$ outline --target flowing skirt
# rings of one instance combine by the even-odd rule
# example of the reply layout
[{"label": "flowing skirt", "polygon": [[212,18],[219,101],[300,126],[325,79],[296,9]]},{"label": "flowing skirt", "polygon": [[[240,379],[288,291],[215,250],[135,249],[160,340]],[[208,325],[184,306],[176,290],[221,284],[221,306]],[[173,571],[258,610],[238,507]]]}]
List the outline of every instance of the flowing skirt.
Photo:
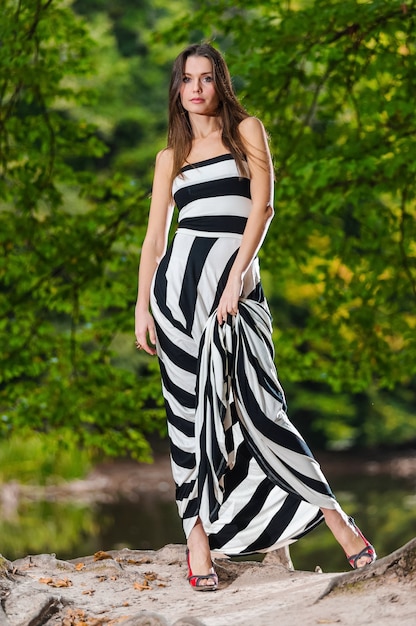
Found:
[{"label": "flowing skirt", "polygon": [[176,488],[176,500],[187,538],[199,516],[209,539],[211,548],[232,555],[266,552],[291,543],[315,527],[323,518],[320,508],[340,509],[317,462],[300,434],[287,417],[285,397],[275,369],[270,313],[261,286],[257,258],[246,274],[238,314],[219,326],[216,317],[216,308],[241,240],[241,236],[221,233],[203,233],[180,227],[155,275],[152,291],[151,305],[156,325],[157,345],[168,424],[172,470]]}]

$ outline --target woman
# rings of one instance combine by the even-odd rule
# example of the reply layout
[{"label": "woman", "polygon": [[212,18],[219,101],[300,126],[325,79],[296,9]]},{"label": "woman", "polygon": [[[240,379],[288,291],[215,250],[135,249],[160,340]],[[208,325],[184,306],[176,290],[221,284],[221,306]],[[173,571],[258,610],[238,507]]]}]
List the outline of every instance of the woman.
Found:
[{"label": "woman", "polygon": [[[376,560],[375,550],[337,503],[319,467],[302,438],[286,416],[285,398],[274,368],[269,310],[261,287],[257,254],[273,215],[273,172],[266,134],[260,120],[250,117],[235,97],[225,60],[210,44],[188,46],[175,60],[170,86],[168,146],[157,155],[148,227],[141,254],[135,331],[137,348],[159,357],[171,448],[171,458],[178,506],[187,540],[188,579],[195,591],[215,591],[219,582],[211,564],[210,548],[232,555],[265,552],[291,543],[316,526],[323,518],[344,550],[352,567],[361,567]],[[178,228],[171,244],[167,249],[168,233],[175,204],[179,211]]]}]

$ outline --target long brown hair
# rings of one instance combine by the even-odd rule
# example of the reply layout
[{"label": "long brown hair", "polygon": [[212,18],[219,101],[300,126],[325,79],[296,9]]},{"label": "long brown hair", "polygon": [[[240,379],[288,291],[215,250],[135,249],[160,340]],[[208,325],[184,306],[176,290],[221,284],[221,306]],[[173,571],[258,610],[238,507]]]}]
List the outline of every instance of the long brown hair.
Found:
[{"label": "long brown hair", "polygon": [[237,99],[233,89],[230,73],[223,57],[215,48],[207,43],[190,45],[179,54],[173,65],[169,90],[169,107],[168,148],[173,149],[173,162],[172,181],[180,172],[192,148],[193,133],[188,113],[181,104],[180,91],[187,58],[193,56],[207,57],[211,62],[214,82],[219,101],[218,116],[221,120],[222,132],[222,142],[234,157],[240,174],[245,173],[244,159],[246,151],[238,127],[241,121],[250,116]]}]

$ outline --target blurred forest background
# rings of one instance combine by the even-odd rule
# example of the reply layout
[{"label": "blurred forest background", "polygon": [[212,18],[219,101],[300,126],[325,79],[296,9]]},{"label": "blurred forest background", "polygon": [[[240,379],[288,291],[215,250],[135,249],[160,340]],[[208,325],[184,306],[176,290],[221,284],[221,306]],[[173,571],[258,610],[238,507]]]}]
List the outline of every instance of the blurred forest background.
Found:
[{"label": "blurred forest background", "polygon": [[415,1],[375,0],[206,0],[2,0],[0,18],[0,481],[43,482],[82,476],[92,464],[109,456],[151,461],[152,447],[166,436],[157,362],[134,349],[133,316],[141,242],[145,232],[155,153],[166,144],[167,92],[172,60],[187,43],[209,40],[225,54],[238,95],[249,112],[263,120],[270,135],[276,170],[276,215],[261,253],[263,280],[274,318],[276,362],[288,399],[290,415],[315,450],[395,450],[416,447],[416,338],[416,126]]}]

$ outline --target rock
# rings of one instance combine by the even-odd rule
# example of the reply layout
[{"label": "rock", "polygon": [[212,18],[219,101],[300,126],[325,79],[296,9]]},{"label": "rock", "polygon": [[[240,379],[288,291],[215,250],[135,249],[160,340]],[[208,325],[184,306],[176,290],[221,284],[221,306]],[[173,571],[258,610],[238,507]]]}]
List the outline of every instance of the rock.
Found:
[{"label": "rock", "polygon": [[290,547],[286,546],[267,553],[263,561],[264,564],[272,564],[281,565],[286,568],[290,570],[294,570],[293,564],[290,555],[289,548]]},{"label": "rock", "polygon": [[46,591],[34,591],[31,587],[25,586],[12,589],[5,602],[5,612],[7,616],[7,624],[15,626],[41,626],[46,623],[50,618],[58,613],[64,606],[59,595],[56,596]]}]

